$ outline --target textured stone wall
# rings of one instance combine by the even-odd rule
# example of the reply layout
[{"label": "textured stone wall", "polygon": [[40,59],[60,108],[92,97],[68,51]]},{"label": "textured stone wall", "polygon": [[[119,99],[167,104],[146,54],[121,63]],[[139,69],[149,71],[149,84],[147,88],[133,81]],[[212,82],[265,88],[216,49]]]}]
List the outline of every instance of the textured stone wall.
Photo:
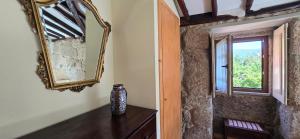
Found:
[{"label": "textured stone wall", "polygon": [[278,110],[280,117],[280,131],[282,135],[286,139],[300,139],[300,20],[298,19],[294,19],[293,21],[289,23],[289,38],[288,59],[288,95],[289,93],[288,100],[288,106],[283,105],[279,104]]},{"label": "textured stone wall", "polygon": [[218,94],[217,93],[216,98],[213,99],[214,113],[214,132],[221,133],[222,133],[223,129],[223,118],[230,118],[257,122],[262,123],[263,123],[270,126],[268,127],[273,127],[277,124],[275,118],[276,120],[276,100],[270,96],[265,96],[243,95],[234,95],[229,97],[229,96],[222,94]]},{"label": "textured stone wall", "polygon": [[288,76],[289,81],[288,85],[289,97],[289,105],[300,106],[300,18],[298,19],[292,19],[294,20],[289,23],[289,38],[290,38],[288,51],[289,63],[288,71],[289,77]]},{"label": "textured stone wall", "polygon": [[212,139],[212,123],[213,117],[212,98],[210,94],[210,79],[209,58],[210,60],[209,36],[208,32],[196,27],[185,27],[181,29],[182,36],[182,43],[181,47],[182,51],[182,95],[183,117],[183,139]]}]

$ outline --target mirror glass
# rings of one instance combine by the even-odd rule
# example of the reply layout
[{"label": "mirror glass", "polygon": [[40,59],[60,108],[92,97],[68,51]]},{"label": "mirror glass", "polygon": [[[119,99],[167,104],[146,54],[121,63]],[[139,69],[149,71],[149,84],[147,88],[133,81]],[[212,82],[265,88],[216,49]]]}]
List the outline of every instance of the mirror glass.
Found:
[{"label": "mirror glass", "polygon": [[43,4],[38,4],[38,10],[46,47],[53,80],[57,84],[93,80],[97,79],[97,73],[100,56],[103,52],[104,47],[102,47],[105,28],[101,25],[91,9],[83,0],[58,0],[53,3],[45,5]]}]

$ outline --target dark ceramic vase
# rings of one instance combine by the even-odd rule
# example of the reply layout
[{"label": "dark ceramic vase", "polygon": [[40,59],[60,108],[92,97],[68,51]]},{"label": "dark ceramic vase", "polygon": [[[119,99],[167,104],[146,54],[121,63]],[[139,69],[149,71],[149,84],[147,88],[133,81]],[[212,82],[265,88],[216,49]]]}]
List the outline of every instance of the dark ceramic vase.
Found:
[{"label": "dark ceramic vase", "polygon": [[125,113],[126,112],[127,98],[127,92],[122,84],[115,84],[114,86],[113,84],[113,89],[111,93],[111,99],[110,97],[111,103],[111,110],[113,115],[121,115]]}]

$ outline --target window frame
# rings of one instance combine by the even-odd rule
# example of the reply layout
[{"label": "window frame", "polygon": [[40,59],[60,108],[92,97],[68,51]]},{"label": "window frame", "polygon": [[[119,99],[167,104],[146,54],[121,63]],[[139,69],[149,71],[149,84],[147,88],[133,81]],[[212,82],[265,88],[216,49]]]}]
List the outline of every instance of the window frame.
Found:
[{"label": "window frame", "polygon": [[[269,48],[269,42],[268,44],[269,37],[267,36],[256,36],[254,37],[249,37],[237,38],[233,38],[231,47],[233,47],[233,43],[239,43],[255,41],[262,41],[262,59],[261,57],[262,63],[262,87],[261,89],[255,88],[248,88],[236,87],[232,86],[233,90],[233,91],[244,92],[251,92],[264,93],[268,93],[269,91],[269,56],[268,52]],[[233,80],[233,76],[232,74],[232,78]],[[233,55],[232,58],[233,60]]]}]

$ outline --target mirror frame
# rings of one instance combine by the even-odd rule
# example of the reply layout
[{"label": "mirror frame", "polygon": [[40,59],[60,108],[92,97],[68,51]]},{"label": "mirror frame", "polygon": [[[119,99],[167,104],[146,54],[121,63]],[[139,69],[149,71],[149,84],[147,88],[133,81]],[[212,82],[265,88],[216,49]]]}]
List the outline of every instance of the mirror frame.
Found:
[{"label": "mirror frame", "polygon": [[68,89],[74,92],[79,92],[83,90],[87,86],[91,87],[95,84],[100,82],[100,79],[104,71],[104,57],[106,46],[111,29],[111,25],[107,22],[102,19],[95,6],[93,5],[91,0],[81,0],[93,13],[98,22],[104,29],[103,37],[101,45],[97,68],[95,78],[87,80],[64,83],[55,83],[53,76],[53,71],[51,67],[51,63],[44,35],[40,17],[40,13],[38,11],[39,6],[36,4],[47,5],[57,2],[59,0],[18,0],[23,7],[25,13],[33,31],[38,36],[41,47],[38,57],[38,64],[36,72],[37,74],[45,85],[47,89],[63,91]]}]

